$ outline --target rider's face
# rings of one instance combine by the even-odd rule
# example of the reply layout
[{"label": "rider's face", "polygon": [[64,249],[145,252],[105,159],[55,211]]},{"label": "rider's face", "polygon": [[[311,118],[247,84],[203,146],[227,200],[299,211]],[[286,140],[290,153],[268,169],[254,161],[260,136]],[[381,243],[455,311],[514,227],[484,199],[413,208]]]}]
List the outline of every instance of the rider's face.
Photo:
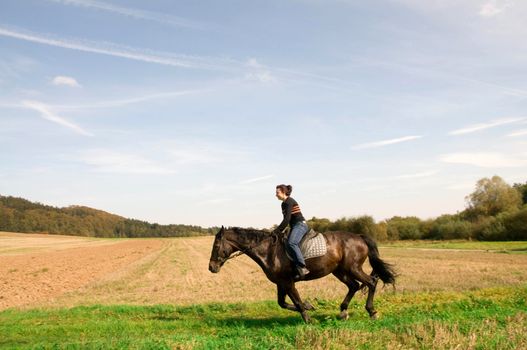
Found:
[{"label": "rider's face", "polygon": [[286,199],[287,197],[283,191],[279,188],[277,188],[276,191],[276,197],[280,200],[282,201]]}]

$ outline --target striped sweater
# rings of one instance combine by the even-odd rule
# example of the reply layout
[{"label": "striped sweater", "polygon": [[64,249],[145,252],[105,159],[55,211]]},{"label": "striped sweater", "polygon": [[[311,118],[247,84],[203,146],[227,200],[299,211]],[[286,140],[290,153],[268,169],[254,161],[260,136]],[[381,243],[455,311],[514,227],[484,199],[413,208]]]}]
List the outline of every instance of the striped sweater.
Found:
[{"label": "striped sweater", "polygon": [[277,228],[276,231],[282,232],[289,224],[291,228],[297,223],[305,220],[301,212],[300,208],[298,204],[292,197],[288,197],[285,201],[283,201],[281,205],[283,216],[283,220]]}]

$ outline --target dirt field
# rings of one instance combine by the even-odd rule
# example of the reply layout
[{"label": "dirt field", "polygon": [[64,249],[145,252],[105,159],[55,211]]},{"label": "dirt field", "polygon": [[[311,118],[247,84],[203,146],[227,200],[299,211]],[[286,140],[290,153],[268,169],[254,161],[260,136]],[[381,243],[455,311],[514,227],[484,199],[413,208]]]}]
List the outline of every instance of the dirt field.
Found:
[{"label": "dirt field", "polygon": [[124,268],[158,250],[163,246],[163,242],[156,240],[107,240],[77,237],[46,235],[2,233],[0,235],[0,309],[16,306],[34,306],[43,303],[51,303],[67,292],[73,291],[99,281],[109,275]]},{"label": "dirt field", "polygon": [[[168,239],[108,240],[58,236],[7,234],[0,234],[0,309],[16,306],[20,307],[51,306],[70,306],[82,304],[187,304],[220,301],[236,302],[274,299],[276,295],[275,286],[267,280],[260,268],[244,255],[226,263],[218,275],[208,272],[208,264],[213,237],[179,238]],[[395,264],[400,274],[397,284],[397,292],[439,290],[466,290],[497,286],[521,284],[527,283],[527,254],[504,254],[492,252],[435,250],[398,248],[381,248],[381,257]],[[339,299],[343,298],[347,290],[336,278],[330,276],[320,280],[298,284],[301,295],[306,298]],[[379,289],[379,293],[393,293],[391,288]]]}]

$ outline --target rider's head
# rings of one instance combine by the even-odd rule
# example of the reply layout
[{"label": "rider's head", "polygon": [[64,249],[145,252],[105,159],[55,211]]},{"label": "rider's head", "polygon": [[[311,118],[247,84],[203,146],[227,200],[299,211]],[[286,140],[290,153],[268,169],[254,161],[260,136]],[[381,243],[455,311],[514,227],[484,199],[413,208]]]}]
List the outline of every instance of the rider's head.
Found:
[{"label": "rider's head", "polygon": [[292,186],[290,185],[281,184],[276,186],[276,196],[278,199],[283,201],[289,197],[292,191]]}]

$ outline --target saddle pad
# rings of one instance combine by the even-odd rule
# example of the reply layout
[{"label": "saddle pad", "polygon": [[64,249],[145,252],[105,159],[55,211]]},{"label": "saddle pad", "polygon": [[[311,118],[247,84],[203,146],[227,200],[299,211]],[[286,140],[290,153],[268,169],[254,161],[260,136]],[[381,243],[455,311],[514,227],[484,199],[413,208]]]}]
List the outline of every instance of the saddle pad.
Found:
[{"label": "saddle pad", "polygon": [[[327,251],[327,246],[325,237],[321,233],[317,233],[314,237],[304,240],[300,241],[300,246],[301,252],[305,260],[316,257],[319,257],[325,255]],[[290,253],[286,250],[288,257],[292,260]]]}]

